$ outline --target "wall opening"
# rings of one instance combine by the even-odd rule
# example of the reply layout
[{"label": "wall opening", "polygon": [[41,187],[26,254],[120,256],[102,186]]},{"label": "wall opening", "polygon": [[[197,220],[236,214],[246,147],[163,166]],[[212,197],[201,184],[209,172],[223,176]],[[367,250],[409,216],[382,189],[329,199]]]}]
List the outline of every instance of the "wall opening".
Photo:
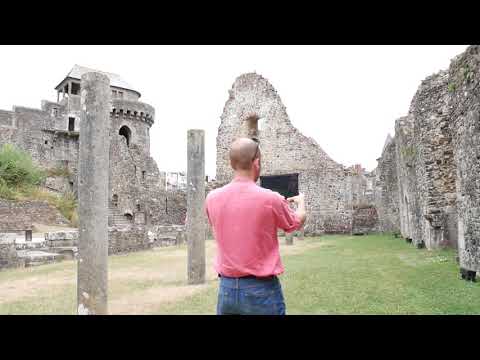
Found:
[{"label": "wall opening", "polygon": [[125,214],[124,215],[125,219],[130,222],[134,221],[133,220],[133,216],[131,214],[127,213]]},{"label": "wall opening", "polygon": [[122,126],[119,131],[119,135],[120,135],[124,136],[126,140],[127,146],[129,146],[131,139],[131,131],[129,127],[127,126]]},{"label": "wall opening", "polygon": [[112,204],[115,208],[116,207],[118,206],[118,195],[116,194],[114,194],[112,198]]},{"label": "wall opening", "polygon": [[146,178],[146,171],[142,171],[142,180],[145,180]]},{"label": "wall opening", "polygon": [[78,83],[72,82],[71,87],[71,94],[74,95],[79,95],[80,91],[80,84]]},{"label": "wall opening", "polygon": [[74,131],[75,129],[75,118],[73,117],[69,117],[68,127],[68,131]]},{"label": "wall opening", "polygon": [[259,135],[258,122],[259,118],[255,115],[248,118],[247,117],[246,123],[247,133],[247,137],[256,139],[258,140],[259,139]]}]

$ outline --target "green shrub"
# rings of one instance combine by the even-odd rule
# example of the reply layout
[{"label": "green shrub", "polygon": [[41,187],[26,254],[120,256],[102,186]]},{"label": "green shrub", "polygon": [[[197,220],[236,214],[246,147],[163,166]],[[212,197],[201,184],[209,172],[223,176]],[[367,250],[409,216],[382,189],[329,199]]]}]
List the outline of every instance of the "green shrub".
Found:
[{"label": "green shrub", "polygon": [[58,209],[63,216],[71,222],[73,226],[78,226],[78,215],[76,211],[77,203],[74,194],[70,192],[58,196],[47,191],[39,186],[48,174],[50,176],[68,176],[69,172],[67,168],[60,167],[49,169],[46,173],[34,165],[29,154],[20,150],[9,144],[4,144],[0,150],[0,198],[11,200],[37,200],[46,201],[51,205]]},{"label": "green shrub", "polygon": [[54,197],[56,198],[52,203],[62,214],[66,218],[71,222],[75,219],[76,215],[76,208],[77,204],[76,199],[73,193],[69,192],[59,197]]},{"label": "green shrub", "polygon": [[79,221],[77,209],[75,207],[75,209],[72,214],[70,220],[69,218],[72,227],[79,227]]},{"label": "green shrub", "polygon": [[16,148],[10,144],[4,144],[0,150],[0,179],[2,179],[2,184],[7,186],[11,189],[21,186],[38,185],[45,179],[45,173],[33,164],[31,156],[27,153]]},{"label": "green shrub", "polygon": [[0,177],[0,198],[11,200],[15,199],[15,194],[13,190],[9,187],[3,178]]},{"label": "green shrub", "polygon": [[37,186],[23,186],[15,189],[14,194],[14,198],[17,200],[33,200],[46,201],[55,208],[68,220],[72,223],[72,226],[77,226],[78,222],[78,215],[76,214],[77,202],[73,193],[69,192],[61,195],[57,195],[47,191]]}]

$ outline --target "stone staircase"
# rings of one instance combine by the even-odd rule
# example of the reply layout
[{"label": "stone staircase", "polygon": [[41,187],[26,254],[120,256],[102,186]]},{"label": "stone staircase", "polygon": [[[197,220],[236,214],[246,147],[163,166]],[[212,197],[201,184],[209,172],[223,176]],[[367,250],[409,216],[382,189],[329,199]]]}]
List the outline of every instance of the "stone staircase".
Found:
[{"label": "stone staircase", "polygon": [[123,214],[122,215],[118,209],[118,208],[109,205],[108,212],[108,222],[109,226],[114,226],[120,228],[124,228],[129,226],[133,224],[133,221],[129,221]]}]

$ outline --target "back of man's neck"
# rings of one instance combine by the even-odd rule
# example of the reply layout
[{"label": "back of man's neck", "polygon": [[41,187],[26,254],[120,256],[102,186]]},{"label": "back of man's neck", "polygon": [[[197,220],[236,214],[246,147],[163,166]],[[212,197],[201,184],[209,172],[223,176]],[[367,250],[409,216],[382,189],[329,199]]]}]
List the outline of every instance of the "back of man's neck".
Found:
[{"label": "back of man's neck", "polygon": [[240,172],[236,171],[234,174],[234,179],[241,180],[249,180],[253,182],[254,182],[254,178],[252,174],[250,173]]}]

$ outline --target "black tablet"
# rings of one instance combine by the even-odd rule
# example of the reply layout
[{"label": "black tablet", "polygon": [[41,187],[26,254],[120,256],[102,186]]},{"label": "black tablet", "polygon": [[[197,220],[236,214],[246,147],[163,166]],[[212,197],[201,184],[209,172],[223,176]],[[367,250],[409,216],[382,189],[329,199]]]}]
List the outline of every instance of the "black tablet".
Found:
[{"label": "black tablet", "polygon": [[260,186],[271,190],[279,193],[286,198],[287,198],[299,195],[298,188],[298,173],[294,174],[285,174],[281,175],[261,176],[260,179]]}]

